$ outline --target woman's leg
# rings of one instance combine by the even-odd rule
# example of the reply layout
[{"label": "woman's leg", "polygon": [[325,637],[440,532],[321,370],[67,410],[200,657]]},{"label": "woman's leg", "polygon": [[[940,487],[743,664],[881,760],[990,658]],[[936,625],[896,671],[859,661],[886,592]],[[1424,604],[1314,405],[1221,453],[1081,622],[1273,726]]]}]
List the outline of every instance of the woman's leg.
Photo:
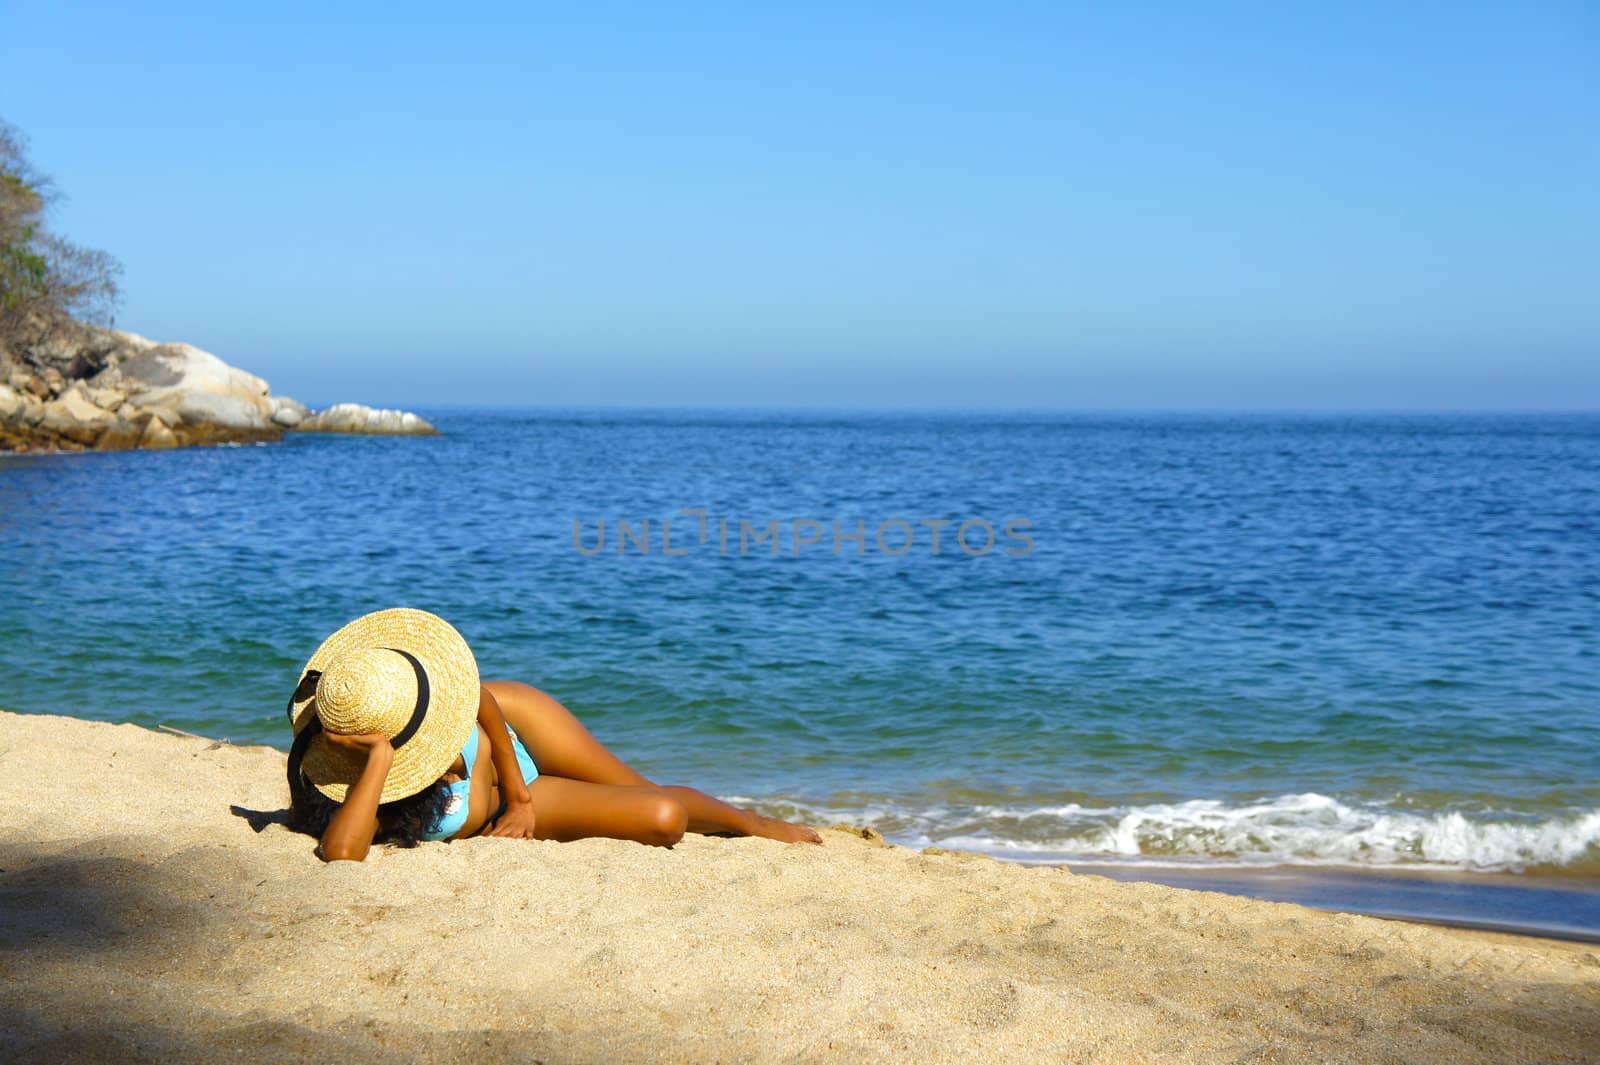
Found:
[{"label": "woman's leg", "polygon": [[516,733],[532,756],[541,774],[600,784],[624,786],[648,786],[652,783],[609,751],[559,702],[545,693],[526,684],[512,681],[488,681],[483,684],[494,696],[509,727]]},{"label": "woman's leg", "polygon": [[[485,683],[499,705],[507,723],[527,747],[544,780],[546,776],[623,789],[647,789],[671,798],[684,812],[687,830],[705,834],[724,833],[761,836],[786,841],[821,842],[813,830],[732,806],[692,788],[680,786],[657,787],[603,746],[561,703],[540,690],[519,682],[491,681]],[[631,834],[612,838],[635,838]],[[611,836],[610,832],[588,833]],[[543,819],[536,806],[536,818]]]},{"label": "woman's leg", "polygon": [[683,806],[661,790],[650,786],[617,786],[541,775],[528,786],[534,809],[536,838],[563,842],[594,837],[625,839],[658,846],[671,846],[681,839],[689,822]]},{"label": "woman's leg", "polygon": [[785,842],[821,842],[820,836],[808,826],[782,821],[745,808],[735,807],[695,789],[685,786],[663,786],[659,790],[677,801],[686,812],[688,830],[701,834],[727,834],[765,837]]},{"label": "woman's leg", "polygon": [[812,829],[730,806],[691,788],[611,785],[541,775],[528,786],[535,812],[535,836],[540,839],[564,841],[595,837],[624,839],[668,847],[679,841],[686,831],[758,836],[789,842],[821,842]]}]

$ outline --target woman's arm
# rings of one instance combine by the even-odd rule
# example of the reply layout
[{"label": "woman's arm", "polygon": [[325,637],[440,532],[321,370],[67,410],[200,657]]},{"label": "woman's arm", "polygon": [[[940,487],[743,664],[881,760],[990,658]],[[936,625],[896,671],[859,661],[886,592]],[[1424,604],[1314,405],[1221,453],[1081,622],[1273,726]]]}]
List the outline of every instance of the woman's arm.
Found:
[{"label": "woman's arm", "polygon": [[531,798],[513,747],[509,731],[500,707],[494,696],[486,687],[480,686],[478,721],[489,737],[492,762],[495,768],[501,794],[506,804],[505,812],[483,833],[491,836],[515,838],[534,838],[535,817]]},{"label": "woman's arm", "polygon": [[348,790],[345,800],[331,819],[316,852],[323,861],[364,860],[378,830],[377,810],[382,789],[393,761],[394,753],[388,737],[382,734],[351,736],[325,733],[330,741],[342,747],[366,753],[366,763],[358,782]]}]

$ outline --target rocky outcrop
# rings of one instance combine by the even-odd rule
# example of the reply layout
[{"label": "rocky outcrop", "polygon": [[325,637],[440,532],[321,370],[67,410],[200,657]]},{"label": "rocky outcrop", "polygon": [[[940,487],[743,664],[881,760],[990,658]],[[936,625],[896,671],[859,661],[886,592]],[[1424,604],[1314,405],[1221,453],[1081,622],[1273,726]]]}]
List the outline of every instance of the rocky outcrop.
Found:
[{"label": "rocky outcrop", "polygon": [[403,435],[436,435],[437,431],[429,422],[412,413],[391,409],[376,409],[353,403],[340,403],[322,412],[306,417],[293,427],[297,431],[337,433]]},{"label": "rocky outcrop", "polygon": [[410,435],[435,434],[435,427],[413,414],[340,404],[318,414],[292,398],[272,395],[267,382],[189,344],[160,344],[140,336],[92,327],[67,319],[35,320],[0,347],[0,451],[160,448],[279,440],[287,430]]},{"label": "rocky outcrop", "polygon": [[168,424],[210,424],[244,432],[271,431],[274,408],[266,381],[228,364],[211,354],[187,344],[156,344],[136,336],[125,334],[138,353],[97,375],[96,382],[124,389],[134,409],[159,411]]}]

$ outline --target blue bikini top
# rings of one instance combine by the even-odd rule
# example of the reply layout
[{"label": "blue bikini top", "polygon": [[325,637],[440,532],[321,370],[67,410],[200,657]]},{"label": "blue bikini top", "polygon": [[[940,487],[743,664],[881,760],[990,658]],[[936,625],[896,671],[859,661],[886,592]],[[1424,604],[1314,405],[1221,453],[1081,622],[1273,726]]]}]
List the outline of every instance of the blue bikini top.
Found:
[{"label": "blue bikini top", "polygon": [[423,834],[423,839],[432,841],[447,840],[463,827],[468,817],[471,775],[479,750],[479,729],[475,723],[462,751],[464,766],[463,779],[449,784],[449,795],[443,812],[433,828]]},{"label": "blue bikini top", "polygon": [[[422,839],[433,841],[449,839],[463,827],[468,817],[471,776],[480,747],[480,730],[475,724],[461,752],[465,768],[463,779],[451,783],[445,808],[432,830],[423,834]],[[515,731],[508,730],[516,758],[525,782],[531,784],[539,775],[536,763]]]}]

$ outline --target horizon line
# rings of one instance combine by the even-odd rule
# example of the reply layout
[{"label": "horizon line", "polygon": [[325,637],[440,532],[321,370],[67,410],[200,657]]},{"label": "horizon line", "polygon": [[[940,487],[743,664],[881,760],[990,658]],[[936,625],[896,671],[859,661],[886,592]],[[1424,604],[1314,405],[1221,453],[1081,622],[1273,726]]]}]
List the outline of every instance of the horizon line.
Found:
[{"label": "horizon line", "polygon": [[1357,414],[1380,415],[1553,415],[1572,416],[1600,414],[1600,407],[1557,408],[1551,407],[1182,407],[1145,406],[1109,407],[979,406],[889,406],[798,405],[747,403],[715,404],[672,403],[522,403],[492,402],[437,402],[400,406],[409,410],[462,411],[481,410],[506,411],[574,411],[660,413],[709,412],[745,412],[811,414],[1012,414],[1103,415],[1114,414],[1319,415]]}]

